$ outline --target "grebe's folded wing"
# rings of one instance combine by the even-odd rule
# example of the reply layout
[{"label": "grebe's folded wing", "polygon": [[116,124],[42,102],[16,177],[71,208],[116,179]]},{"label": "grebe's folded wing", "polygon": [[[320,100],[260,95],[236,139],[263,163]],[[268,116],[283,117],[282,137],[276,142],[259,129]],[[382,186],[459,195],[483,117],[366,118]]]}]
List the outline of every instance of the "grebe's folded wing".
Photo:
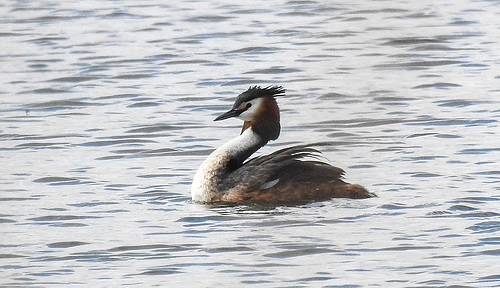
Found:
[{"label": "grebe's folded wing", "polygon": [[[236,186],[243,187],[248,191],[263,190],[270,188],[281,183],[308,182],[327,182],[340,181],[345,172],[340,168],[332,166],[318,160],[320,152],[317,150],[307,145],[300,145],[279,150],[271,154],[257,157],[249,160],[240,167],[229,174],[227,178],[221,183],[224,189],[230,189]],[[305,158],[314,159],[316,160],[301,160]]]}]

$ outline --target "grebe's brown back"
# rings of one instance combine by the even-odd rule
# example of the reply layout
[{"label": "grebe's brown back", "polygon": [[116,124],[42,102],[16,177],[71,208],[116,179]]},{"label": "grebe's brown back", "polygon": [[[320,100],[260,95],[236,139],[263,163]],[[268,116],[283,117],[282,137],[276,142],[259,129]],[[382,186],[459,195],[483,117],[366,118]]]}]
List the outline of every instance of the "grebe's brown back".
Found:
[{"label": "grebe's brown back", "polygon": [[199,168],[193,180],[192,187],[192,199],[197,202],[212,203],[216,202],[247,203],[251,202],[281,204],[296,204],[327,200],[333,198],[345,198],[360,199],[375,196],[360,185],[347,183],[342,180],[344,174],[343,170],[320,161],[302,159],[307,158],[315,159],[319,152],[308,145],[296,146],[279,150],[271,154],[254,158],[245,162],[248,157],[271,140],[276,140],[280,133],[280,119],[279,110],[275,97],[284,95],[285,90],[278,86],[271,86],[264,88],[253,86],[238,96],[231,110],[217,117],[215,121],[236,117],[244,121],[243,127],[240,135],[224,144],[209,155]]}]

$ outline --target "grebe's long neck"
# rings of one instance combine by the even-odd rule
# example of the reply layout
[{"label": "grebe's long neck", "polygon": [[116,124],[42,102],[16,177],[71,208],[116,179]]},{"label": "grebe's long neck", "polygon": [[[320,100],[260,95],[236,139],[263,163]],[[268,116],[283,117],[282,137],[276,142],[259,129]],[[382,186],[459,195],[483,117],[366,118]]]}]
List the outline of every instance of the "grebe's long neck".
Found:
[{"label": "grebe's long neck", "polygon": [[193,180],[192,187],[192,196],[193,200],[201,202],[210,202],[219,201],[223,191],[219,191],[219,185],[227,176],[231,172],[239,168],[246,159],[269,141],[253,131],[251,126],[242,132],[239,136],[227,142],[211,153],[199,168]]}]

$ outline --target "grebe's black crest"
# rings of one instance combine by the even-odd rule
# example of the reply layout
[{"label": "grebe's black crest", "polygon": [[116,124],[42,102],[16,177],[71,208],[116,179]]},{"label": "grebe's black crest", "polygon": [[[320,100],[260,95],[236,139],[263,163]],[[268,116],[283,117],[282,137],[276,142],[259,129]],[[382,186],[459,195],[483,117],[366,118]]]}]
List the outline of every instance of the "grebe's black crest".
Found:
[{"label": "grebe's black crest", "polygon": [[238,117],[244,121],[242,132],[251,127],[255,133],[260,135],[264,144],[271,140],[276,140],[280,133],[280,124],[279,109],[275,97],[278,96],[284,96],[285,90],[282,86],[268,86],[264,88],[257,86],[251,86],[244,92],[238,95],[232,108],[232,109],[218,116],[214,121],[222,120],[234,117]]},{"label": "grebe's black crest", "polygon": [[233,106],[233,108],[235,108],[242,104],[241,103],[250,101],[257,98],[265,97],[269,97],[284,96],[285,90],[282,86],[270,86],[263,88],[259,86],[251,86],[246,91],[242,93],[238,96],[237,97]]}]

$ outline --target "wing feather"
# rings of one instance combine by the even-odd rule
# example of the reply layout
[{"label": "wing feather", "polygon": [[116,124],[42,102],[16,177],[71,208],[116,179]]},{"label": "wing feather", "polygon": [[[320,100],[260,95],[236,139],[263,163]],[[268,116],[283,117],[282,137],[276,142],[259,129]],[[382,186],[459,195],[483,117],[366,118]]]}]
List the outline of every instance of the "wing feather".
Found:
[{"label": "wing feather", "polygon": [[[251,192],[263,187],[279,185],[283,182],[290,186],[290,183],[306,182],[325,183],[337,181],[342,182],[342,177],[345,173],[342,169],[320,161],[320,152],[309,145],[300,145],[282,149],[270,154],[253,158],[246,162],[241,166],[230,173],[226,179],[220,185],[222,190],[228,190],[234,188],[235,186],[244,187],[246,191]],[[306,157],[314,160],[304,160]],[[270,186],[268,183],[274,183]]]}]

